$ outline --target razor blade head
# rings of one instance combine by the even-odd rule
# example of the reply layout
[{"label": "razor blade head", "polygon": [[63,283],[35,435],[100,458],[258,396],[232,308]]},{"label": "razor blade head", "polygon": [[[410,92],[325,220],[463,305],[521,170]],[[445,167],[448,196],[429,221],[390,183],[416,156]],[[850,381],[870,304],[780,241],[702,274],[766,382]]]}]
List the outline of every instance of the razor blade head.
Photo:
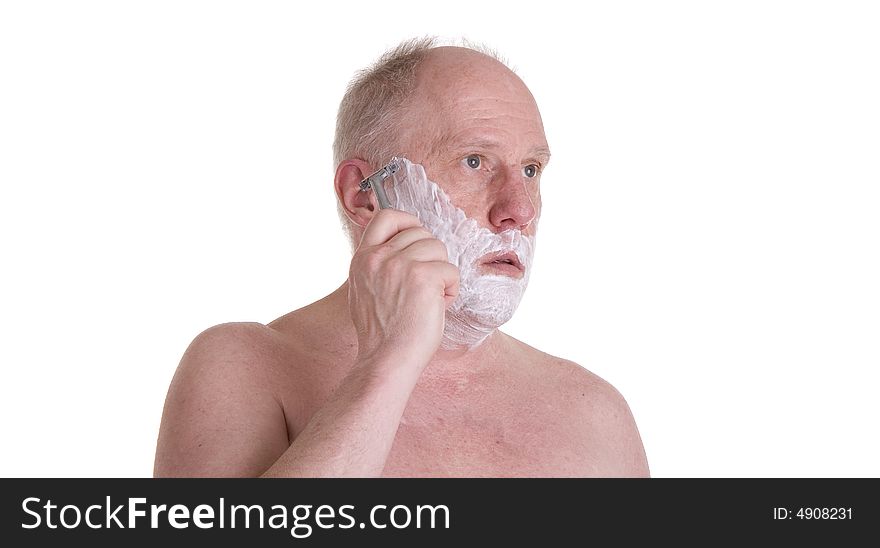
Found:
[{"label": "razor blade head", "polygon": [[374,185],[380,183],[385,179],[395,173],[400,169],[400,164],[397,158],[393,158],[390,162],[360,182],[360,188],[365,191],[370,189]]}]

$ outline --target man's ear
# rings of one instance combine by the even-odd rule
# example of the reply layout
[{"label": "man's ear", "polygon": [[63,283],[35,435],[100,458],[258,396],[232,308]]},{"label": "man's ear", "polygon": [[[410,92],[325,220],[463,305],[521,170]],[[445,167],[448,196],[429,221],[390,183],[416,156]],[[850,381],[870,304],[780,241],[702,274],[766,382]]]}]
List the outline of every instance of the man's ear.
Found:
[{"label": "man's ear", "polygon": [[358,226],[365,227],[379,208],[373,191],[361,191],[360,182],[375,171],[369,163],[359,159],[349,159],[340,163],[336,171],[334,184],[337,196],[347,217]]}]

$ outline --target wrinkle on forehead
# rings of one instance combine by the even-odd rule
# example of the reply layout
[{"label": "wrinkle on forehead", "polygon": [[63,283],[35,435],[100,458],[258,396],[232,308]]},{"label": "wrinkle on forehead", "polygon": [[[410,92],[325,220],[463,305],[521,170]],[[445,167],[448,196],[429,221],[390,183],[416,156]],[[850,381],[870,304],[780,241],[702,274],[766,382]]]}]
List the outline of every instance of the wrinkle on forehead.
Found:
[{"label": "wrinkle on forehead", "polygon": [[484,133],[506,141],[513,139],[512,145],[520,145],[529,150],[547,148],[541,116],[533,96],[521,79],[500,62],[484,54],[464,48],[444,47],[432,49],[418,67],[416,77],[417,84],[413,94],[408,98],[406,107],[408,122],[401,130],[401,144],[407,148],[400,151],[418,161],[434,155],[440,150],[447,150],[462,132]]}]

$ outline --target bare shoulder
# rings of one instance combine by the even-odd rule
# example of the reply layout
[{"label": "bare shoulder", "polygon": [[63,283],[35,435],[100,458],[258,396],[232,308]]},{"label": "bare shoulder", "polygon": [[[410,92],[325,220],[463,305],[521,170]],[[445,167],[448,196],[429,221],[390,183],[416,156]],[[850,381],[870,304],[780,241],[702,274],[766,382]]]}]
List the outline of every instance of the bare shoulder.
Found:
[{"label": "bare shoulder", "polygon": [[567,371],[568,382],[560,386],[560,392],[566,393],[571,407],[576,433],[573,437],[585,444],[593,465],[598,475],[622,477],[646,477],[650,475],[644,447],[633,414],[623,395],[610,383],[574,362],[559,359],[559,367]]},{"label": "bare shoulder", "polygon": [[203,331],[196,336],[185,351],[181,364],[190,367],[210,367],[216,369],[232,365],[230,373],[244,369],[252,371],[256,368],[275,361],[279,357],[282,341],[277,331],[263,324],[255,322],[233,322],[216,325]]},{"label": "bare shoulder", "polygon": [[248,389],[266,391],[271,391],[278,385],[273,378],[273,370],[284,358],[284,342],[276,331],[265,325],[254,322],[236,322],[216,325],[205,330],[196,336],[185,351],[172,381],[171,389],[182,389],[188,392],[198,390],[210,390],[215,397]]},{"label": "bare shoulder", "polygon": [[279,356],[280,343],[273,329],[258,323],[226,323],[209,328],[196,336],[185,351],[172,380],[166,399],[157,446],[154,476],[258,476],[286,449],[288,442],[283,410],[269,372]]},{"label": "bare shoulder", "polygon": [[645,452],[635,419],[625,398],[614,386],[598,375],[572,361],[550,355],[528,346],[531,356],[531,372],[543,387],[544,397],[554,399],[553,407],[560,415],[559,434],[566,437],[575,445],[574,449],[584,456],[585,464],[589,469],[584,472],[589,475],[627,477],[649,477],[649,470]]}]

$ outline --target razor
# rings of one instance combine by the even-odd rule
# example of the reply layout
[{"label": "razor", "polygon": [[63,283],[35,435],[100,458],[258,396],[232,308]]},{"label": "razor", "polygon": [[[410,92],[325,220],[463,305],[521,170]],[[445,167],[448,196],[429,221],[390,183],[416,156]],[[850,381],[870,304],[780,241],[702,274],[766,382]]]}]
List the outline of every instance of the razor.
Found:
[{"label": "razor", "polygon": [[400,165],[397,158],[393,158],[390,162],[360,182],[360,190],[367,191],[372,188],[376,196],[380,209],[386,209],[391,207],[390,203],[384,190],[383,181],[399,170]]}]

